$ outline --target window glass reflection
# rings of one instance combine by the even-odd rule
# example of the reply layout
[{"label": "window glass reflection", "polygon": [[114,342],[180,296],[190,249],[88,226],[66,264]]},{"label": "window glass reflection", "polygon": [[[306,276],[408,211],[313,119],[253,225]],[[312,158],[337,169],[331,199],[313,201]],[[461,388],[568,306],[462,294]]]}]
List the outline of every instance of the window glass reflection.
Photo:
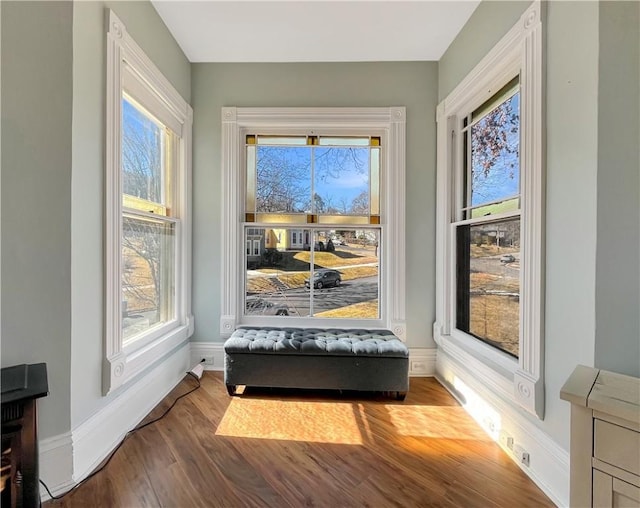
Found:
[{"label": "window glass reflection", "polygon": [[379,319],[379,269],[380,233],[378,229],[369,228],[365,229],[325,230],[302,227],[245,227],[246,262],[245,295],[245,316],[307,317],[328,318]]}]

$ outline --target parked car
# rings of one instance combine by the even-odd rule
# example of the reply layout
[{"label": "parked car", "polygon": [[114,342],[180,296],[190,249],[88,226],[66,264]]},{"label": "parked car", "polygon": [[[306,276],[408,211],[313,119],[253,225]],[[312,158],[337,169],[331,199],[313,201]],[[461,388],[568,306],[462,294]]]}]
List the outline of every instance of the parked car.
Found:
[{"label": "parked car", "polygon": [[508,254],[501,256],[500,261],[500,262],[506,264],[515,262],[515,258],[514,256],[510,254]]},{"label": "parked car", "polygon": [[254,315],[258,314],[262,315],[289,316],[289,309],[285,305],[279,304],[274,304],[273,302],[257,297],[249,297],[246,301],[246,314],[250,315]]},{"label": "parked car", "polygon": [[[314,288],[318,289],[322,289],[324,287],[336,287],[340,285],[341,281],[341,276],[339,271],[331,269],[322,269],[314,272],[313,280],[313,284]],[[304,283],[307,288],[311,287],[309,279],[305,279]]]}]

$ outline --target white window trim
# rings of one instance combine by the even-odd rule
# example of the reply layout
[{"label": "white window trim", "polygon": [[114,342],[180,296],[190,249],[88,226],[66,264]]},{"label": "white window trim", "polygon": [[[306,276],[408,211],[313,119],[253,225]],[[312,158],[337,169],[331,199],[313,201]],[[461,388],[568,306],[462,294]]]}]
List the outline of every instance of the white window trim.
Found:
[{"label": "white window trim", "polygon": [[[229,336],[238,324],[246,323],[242,310],[242,263],[243,233],[244,171],[242,165],[244,158],[244,133],[253,132],[280,134],[294,130],[304,130],[311,135],[314,130],[346,135],[373,132],[381,133],[385,140],[382,153],[383,161],[381,202],[384,212],[381,226],[375,225],[370,226],[384,229],[384,252],[380,253],[382,262],[380,293],[382,319],[368,321],[367,326],[389,328],[400,338],[406,341],[405,293],[406,253],[405,240],[405,170],[406,112],[404,107],[356,108],[247,108],[223,107],[222,113],[222,237],[230,240],[223,243],[222,262],[222,305],[220,321],[220,332],[223,338]],[[348,320],[322,320],[322,326],[343,326]],[[287,326],[301,326],[306,324],[304,319],[286,318]],[[351,326],[365,326],[361,319],[357,325],[351,320]]]},{"label": "white window trim", "polygon": [[[103,368],[103,394],[108,394],[132,379],[164,355],[188,339],[193,334],[194,324],[191,309],[191,160],[192,109],[129,35],[124,23],[110,10],[107,37],[106,106],[106,131],[105,260],[105,354]],[[176,319],[150,331],[147,337],[124,347],[122,333],[121,291],[122,207],[121,157],[121,99],[125,82],[136,89],[136,93],[149,97],[150,102],[160,105],[163,111],[163,118],[180,136],[178,164],[182,169],[177,175],[176,211],[181,220],[181,226],[176,233]]]},{"label": "white window trim", "polygon": [[[437,181],[436,318],[434,325],[434,337],[441,351],[459,361],[473,375],[483,380],[490,389],[542,419],[544,415],[544,340],[543,336],[544,260],[544,96],[542,3],[536,0],[524,13],[517,23],[437,108]],[[520,354],[517,360],[455,328],[455,271],[456,261],[455,238],[451,229],[456,205],[454,179],[461,166],[459,129],[462,117],[489,98],[519,72],[520,76],[521,98],[521,252],[522,264],[520,280],[522,295],[520,313]]]}]

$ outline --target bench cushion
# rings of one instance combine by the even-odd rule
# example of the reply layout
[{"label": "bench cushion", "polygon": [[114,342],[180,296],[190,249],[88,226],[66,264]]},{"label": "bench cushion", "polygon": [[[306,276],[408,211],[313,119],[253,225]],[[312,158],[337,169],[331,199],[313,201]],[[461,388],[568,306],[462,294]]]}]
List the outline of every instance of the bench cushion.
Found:
[{"label": "bench cushion", "polygon": [[407,347],[390,330],[334,329],[295,328],[264,327],[242,327],[237,329],[225,343],[224,348],[226,354],[260,354],[338,356],[361,357],[407,358],[409,354]]}]

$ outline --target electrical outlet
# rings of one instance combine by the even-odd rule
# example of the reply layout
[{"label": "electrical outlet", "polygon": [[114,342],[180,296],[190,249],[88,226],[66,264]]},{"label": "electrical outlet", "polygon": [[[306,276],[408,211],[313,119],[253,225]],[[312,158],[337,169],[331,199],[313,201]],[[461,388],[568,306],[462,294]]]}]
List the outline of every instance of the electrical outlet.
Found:
[{"label": "electrical outlet", "polygon": [[507,433],[506,431],[502,430],[501,430],[499,435],[499,439],[500,443],[503,447],[513,451],[514,438]]},{"label": "electrical outlet", "polygon": [[528,467],[530,464],[530,458],[529,454],[522,446],[518,445],[514,445],[514,454],[517,460],[522,464]]},{"label": "electrical outlet", "polygon": [[494,433],[496,428],[495,425],[494,421],[490,418],[486,416],[483,420],[483,424],[484,428],[488,430],[490,433]]},{"label": "electrical outlet", "polygon": [[412,374],[416,375],[423,374],[427,374],[428,372],[427,366],[426,362],[420,361],[415,361],[415,360],[411,362],[410,369]]},{"label": "electrical outlet", "polygon": [[214,365],[214,356],[212,355],[202,356],[201,363],[202,363],[206,365]]}]

